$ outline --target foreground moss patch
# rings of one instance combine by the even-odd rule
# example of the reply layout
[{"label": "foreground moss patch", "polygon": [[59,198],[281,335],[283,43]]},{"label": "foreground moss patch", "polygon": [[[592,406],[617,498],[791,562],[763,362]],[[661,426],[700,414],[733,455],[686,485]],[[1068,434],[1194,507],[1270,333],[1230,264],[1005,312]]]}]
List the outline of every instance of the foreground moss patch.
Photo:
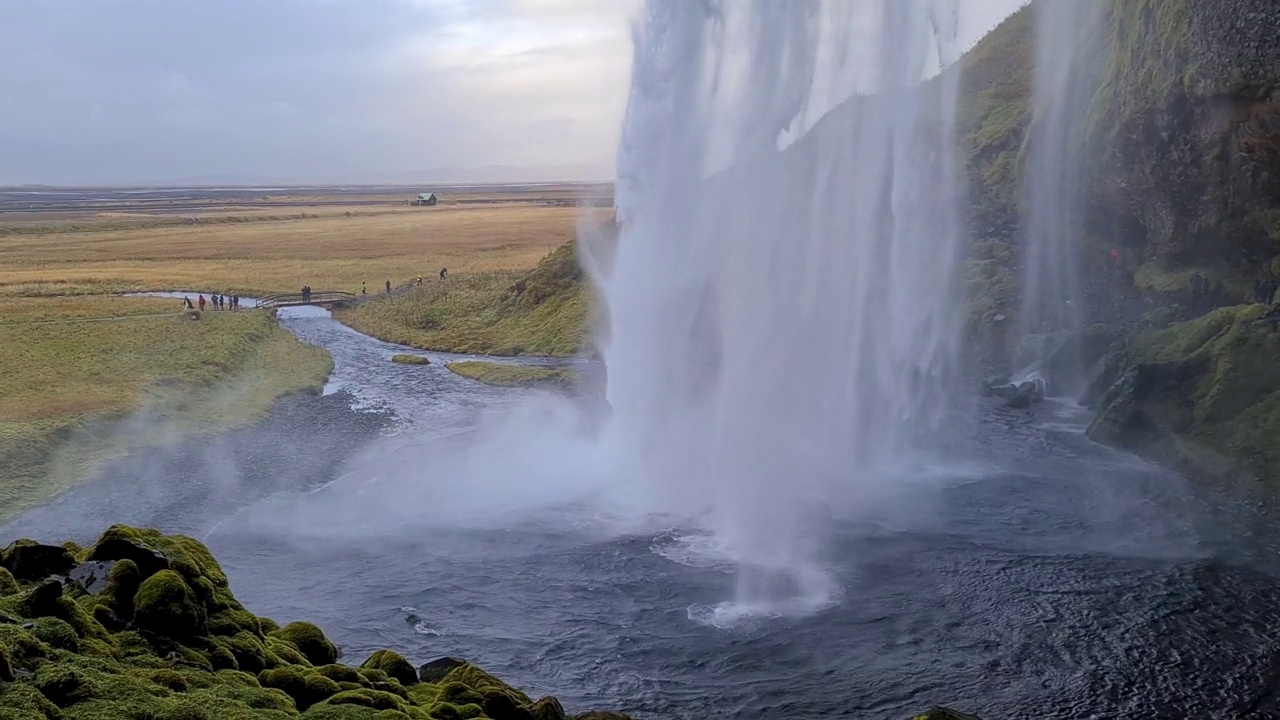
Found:
[{"label": "foreground moss patch", "polygon": [[[76,567],[109,565],[109,581],[92,592],[86,586],[49,575],[17,581],[7,569],[0,570],[0,720],[261,720],[631,720],[622,713],[596,710],[569,715],[555,697],[533,698],[474,665],[456,658],[439,658],[417,668],[394,650],[377,650],[359,668],[334,663],[338,650],[318,626],[301,621],[280,625],[246,611],[230,592],[226,575],[206,548],[195,539],[118,525],[109,528],[92,547],[74,551]],[[975,720],[968,716],[937,708],[923,717],[929,720]]]},{"label": "foreground moss patch", "polygon": [[[24,541],[15,542],[0,557],[0,718],[86,720],[149,718],[164,720],[318,719],[431,720],[466,718],[568,720],[555,698],[537,701],[467,662],[429,663],[430,667],[449,667],[447,674],[424,683],[412,663],[396,652],[379,649],[358,668],[336,664],[338,649],[315,624],[297,621],[280,626],[245,610],[230,592],[226,575],[206,548],[194,539],[119,525],[109,528],[92,547],[74,550]],[[67,569],[80,577],[82,568],[105,574],[106,580],[85,585],[60,579]],[[18,579],[10,570],[15,564],[21,571]]]}]

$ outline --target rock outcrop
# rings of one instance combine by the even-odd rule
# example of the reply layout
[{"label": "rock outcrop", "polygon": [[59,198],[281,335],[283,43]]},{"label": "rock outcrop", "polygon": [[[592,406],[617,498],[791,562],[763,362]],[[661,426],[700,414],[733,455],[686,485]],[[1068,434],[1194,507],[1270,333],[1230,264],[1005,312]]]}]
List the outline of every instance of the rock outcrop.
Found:
[{"label": "rock outcrop", "polygon": [[[1280,479],[1280,455],[1270,410],[1280,399],[1280,376],[1259,365],[1275,349],[1263,305],[1250,305],[1259,278],[1280,275],[1280,4],[1267,0],[1107,0],[1100,16],[1095,96],[1087,118],[1081,157],[1086,169],[1086,232],[1079,245],[1085,296],[1084,319],[1100,342],[1090,342],[1084,366],[1095,370],[1084,400],[1100,409],[1089,435],[1194,473]],[[1033,114],[1031,95],[1037,2],[1004,21],[961,62],[963,93],[959,130],[968,183],[968,221],[974,237],[964,269],[971,361],[978,376],[1010,371],[1017,340],[1008,333],[1016,324],[1023,249],[1021,191],[1025,171],[1025,141]],[[1109,254],[1116,247],[1120,266]]]}]

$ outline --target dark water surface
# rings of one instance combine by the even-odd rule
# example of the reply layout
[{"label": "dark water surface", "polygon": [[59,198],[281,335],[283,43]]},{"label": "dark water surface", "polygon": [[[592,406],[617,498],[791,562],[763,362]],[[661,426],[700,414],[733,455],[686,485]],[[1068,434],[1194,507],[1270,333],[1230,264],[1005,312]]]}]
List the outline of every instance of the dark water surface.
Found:
[{"label": "dark water surface", "polygon": [[417,662],[451,654],[469,658],[536,695],[555,693],[571,711],[612,706],[649,718],[903,718],[936,702],[964,708],[988,718],[1280,718],[1280,648],[1274,522],[1263,510],[1202,491],[1169,474],[1082,439],[1082,414],[1064,407],[1043,407],[1035,417],[992,409],[977,414],[965,460],[932,469],[934,477],[825,522],[832,538],[826,561],[842,588],[839,601],[806,617],[749,618],[717,627],[705,611],[734,596],[735,570],[703,550],[708,538],[686,528],[656,528],[618,536],[578,520],[585,507],[540,513],[497,529],[445,527],[429,523],[352,542],[326,542],[324,527],[301,540],[261,522],[323,498],[367,491],[376,456],[409,432],[457,443],[479,412],[517,401],[522,394],[491,389],[451,376],[440,364],[422,368],[387,363],[396,347],[370,340],[320,315],[284,319],[303,339],[330,347],[338,364],[328,396],[288,399],[257,427],[128,458],[109,467],[102,478],[2,528],[3,537],[90,538],[112,521],[134,522],[202,536],[221,560],[241,601],[260,615],[316,621],[357,661],[375,647],[393,646]]}]

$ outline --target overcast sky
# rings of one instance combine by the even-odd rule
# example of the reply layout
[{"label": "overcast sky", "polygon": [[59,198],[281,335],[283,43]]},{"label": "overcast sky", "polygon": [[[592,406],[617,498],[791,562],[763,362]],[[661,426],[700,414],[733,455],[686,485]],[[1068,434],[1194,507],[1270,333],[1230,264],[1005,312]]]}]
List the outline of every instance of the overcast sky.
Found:
[{"label": "overcast sky", "polygon": [[[627,93],[631,57],[630,22],[642,0],[0,0],[0,153],[0,184],[93,184],[140,183],[220,175],[279,180],[367,181],[455,166],[585,166],[604,176],[611,172]],[[1023,0],[964,0],[978,9],[965,20],[969,33],[991,27]]]}]

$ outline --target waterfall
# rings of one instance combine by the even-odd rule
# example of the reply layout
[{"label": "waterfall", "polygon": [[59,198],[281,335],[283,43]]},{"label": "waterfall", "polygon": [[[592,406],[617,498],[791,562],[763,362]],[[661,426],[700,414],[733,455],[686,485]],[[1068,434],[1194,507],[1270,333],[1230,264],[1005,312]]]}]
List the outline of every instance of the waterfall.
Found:
[{"label": "waterfall", "polygon": [[1035,113],[1027,137],[1024,192],[1026,219],[1024,225],[1024,273],[1020,326],[1023,345],[1014,361],[1025,374],[1038,375],[1049,384],[1049,393],[1062,394],[1079,390],[1084,370],[1079,345],[1085,302],[1080,273],[1085,224],[1083,219],[1085,130],[1095,79],[1092,69],[1101,47],[1096,30],[1103,3],[1096,0],[1040,0],[1031,9],[1036,12],[1036,47],[1033,100]]},{"label": "waterfall", "polygon": [[739,0],[650,0],[637,27],[632,89],[619,156],[617,207],[621,233],[609,272],[595,278],[610,316],[608,337],[602,340],[613,418],[607,433],[631,482],[673,510],[696,516],[713,531],[741,567],[739,603],[786,602],[829,592],[820,573],[823,513],[829,508],[856,508],[860,496],[886,485],[923,458],[942,428],[948,378],[955,365],[958,302],[955,274],[960,242],[955,145],[956,72],[925,79],[957,58],[958,0],[918,0],[743,2]]}]

